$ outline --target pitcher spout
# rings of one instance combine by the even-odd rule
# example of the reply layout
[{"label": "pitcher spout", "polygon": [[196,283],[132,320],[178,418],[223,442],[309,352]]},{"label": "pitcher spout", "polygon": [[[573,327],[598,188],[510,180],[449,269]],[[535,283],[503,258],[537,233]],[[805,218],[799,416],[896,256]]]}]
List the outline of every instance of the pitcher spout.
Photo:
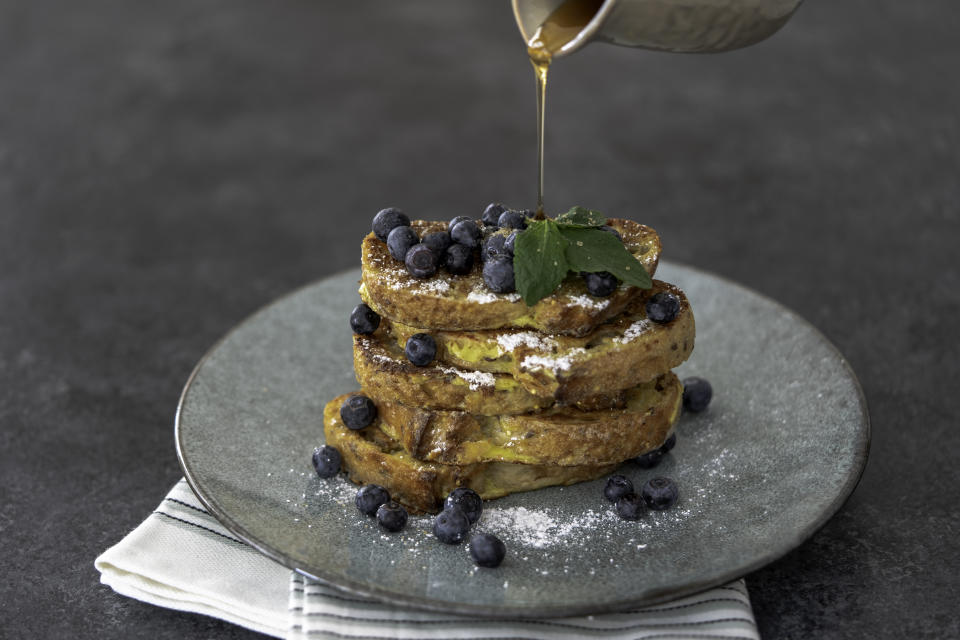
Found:
[{"label": "pitcher spout", "polygon": [[564,3],[588,3],[598,7],[576,36],[555,53],[555,57],[569,55],[593,40],[624,46],[671,52],[704,53],[722,52],[747,46],[764,40],[780,29],[800,6],[802,0],[605,0],[601,3],[588,0],[512,0],[514,14],[524,40],[528,41],[542,23]]}]

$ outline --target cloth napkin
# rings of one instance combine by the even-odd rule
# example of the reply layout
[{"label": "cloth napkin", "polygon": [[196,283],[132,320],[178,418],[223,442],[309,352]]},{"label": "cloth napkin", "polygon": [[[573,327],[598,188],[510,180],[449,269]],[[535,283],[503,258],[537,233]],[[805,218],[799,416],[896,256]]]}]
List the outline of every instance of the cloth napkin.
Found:
[{"label": "cloth napkin", "polygon": [[95,560],[102,582],[121,594],[163,607],[213,616],[282,639],[373,638],[384,640],[522,638],[526,640],[551,640],[589,637],[614,640],[646,638],[657,639],[712,638],[760,640],[743,579],[673,602],[622,613],[568,618],[527,620],[487,619],[417,611],[345,593],[312,580],[271,561],[227,532],[204,508],[183,479],[179,481],[153,513],[130,534]]}]

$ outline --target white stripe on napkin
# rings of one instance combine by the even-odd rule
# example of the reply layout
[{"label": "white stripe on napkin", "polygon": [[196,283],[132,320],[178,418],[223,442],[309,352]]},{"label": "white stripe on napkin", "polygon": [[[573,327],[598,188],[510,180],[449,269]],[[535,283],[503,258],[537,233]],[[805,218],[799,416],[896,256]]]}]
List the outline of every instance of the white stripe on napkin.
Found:
[{"label": "white stripe on napkin", "polygon": [[236,539],[208,514],[183,480],[179,481],[153,514],[119,543],[102,554],[94,563],[101,573],[101,581],[119,593],[160,606],[210,615],[279,638],[310,640],[351,638],[371,640],[493,639],[562,640],[579,638],[626,639],[721,639],[760,640],[743,580],[669,603],[621,613],[571,618],[525,620],[478,618],[417,611],[338,591],[280,566]]},{"label": "white stripe on napkin", "polygon": [[213,616],[282,639],[288,626],[287,603],[290,570],[275,563],[235,538],[207,513],[184,480],[180,480],[153,513],[131,533],[96,559],[95,566],[101,573],[101,581],[121,594],[159,606]]},{"label": "white stripe on napkin", "polygon": [[690,638],[759,639],[748,599],[741,580],[725,586],[665,604],[622,613],[570,618],[524,620],[468,617],[408,610],[338,591],[294,573],[290,580],[291,627],[288,639],[319,638],[460,639],[471,640],[516,638],[554,640],[593,638],[612,640],[643,638]]}]

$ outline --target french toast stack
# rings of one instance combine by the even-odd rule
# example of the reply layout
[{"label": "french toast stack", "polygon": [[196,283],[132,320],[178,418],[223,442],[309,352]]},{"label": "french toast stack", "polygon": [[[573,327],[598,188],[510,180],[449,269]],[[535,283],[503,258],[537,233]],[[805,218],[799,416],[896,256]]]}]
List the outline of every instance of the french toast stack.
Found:
[{"label": "french toast stack", "polygon": [[[362,241],[362,298],[381,318],[372,334],[354,334],[354,367],[361,391],[331,399],[323,414],[327,444],[340,450],[343,466],[354,483],[383,485],[395,500],[416,511],[436,512],[451,490],[465,485],[486,499],[548,486],[571,484],[608,474],[623,462],[661,446],[669,436],[680,411],[683,388],[671,369],[687,359],[694,345],[695,325],[688,301],[677,287],[655,280],[650,291],[622,284],[608,297],[590,296],[581,277],[569,276],[554,293],[528,308],[517,293],[495,294],[484,283],[479,262],[468,274],[454,276],[442,271],[427,279],[412,278],[402,262],[393,258],[384,242],[371,233]],[[652,277],[662,249],[653,229],[628,220],[607,221]],[[364,429],[348,428],[339,411],[346,400],[361,393],[376,405],[376,419]],[[426,333],[436,343],[436,355],[429,364],[419,367],[406,358],[404,345],[415,335]],[[647,317],[647,303],[655,294],[669,294],[679,301],[679,311],[667,322],[655,322]],[[419,237],[446,229],[446,223],[414,221],[410,224]]]}]

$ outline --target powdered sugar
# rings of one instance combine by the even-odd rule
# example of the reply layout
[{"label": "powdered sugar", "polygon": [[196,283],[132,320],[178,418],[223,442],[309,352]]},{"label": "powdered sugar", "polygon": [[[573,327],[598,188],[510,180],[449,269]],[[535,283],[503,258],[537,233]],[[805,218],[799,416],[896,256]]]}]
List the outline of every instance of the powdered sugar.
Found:
[{"label": "powdered sugar", "polygon": [[522,506],[504,508],[498,507],[487,507],[483,513],[481,523],[484,529],[494,532],[512,542],[519,543],[526,547],[542,548],[568,545],[571,538],[584,536],[594,533],[599,525],[605,522],[615,523],[618,519],[612,510],[597,511],[589,508],[572,519],[569,514],[553,514],[550,510],[542,509],[532,510]]},{"label": "powdered sugar", "polygon": [[576,296],[569,296],[568,299],[570,305],[578,306],[584,308],[597,311],[601,311],[607,308],[610,303],[610,299],[604,299],[598,300],[585,294],[583,294]]},{"label": "powdered sugar", "polygon": [[521,363],[521,367],[526,370],[542,368],[550,370],[554,372],[569,370],[579,355],[587,353],[585,348],[575,348],[567,351],[563,354],[554,356],[546,355],[532,355],[525,357]]},{"label": "powdered sugar", "polygon": [[550,337],[531,332],[519,332],[515,333],[505,333],[497,336],[497,342],[502,351],[510,352],[515,350],[518,346],[523,345],[529,348],[546,351],[556,349],[558,345],[557,341]]},{"label": "powdered sugar", "polygon": [[[310,485],[310,491],[314,497],[332,501],[344,509],[353,506],[355,497],[358,487],[341,475],[334,478],[325,479],[325,481],[318,481]],[[307,493],[301,493],[301,501],[307,501]]]},{"label": "powdered sugar", "polygon": [[[454,375],[467,382],[471,390],[477,390],[482,387],[491,387],[495,386],[496,378],[492,373],[477,371],[471,371],[453,367],[439,366],[438,369],[445,374]],[[388,364],[397,363],[396,359],[386,355],[374,353],[370,355],[373,360],[380,363]]]},{"label": "powdered sugar", "polygon": [[449,283],[445,280],[441,279],[435,279],[431,280],[420,280],[417,288],[417,292],[426,292],[440,294],[444,294],[449,292],[451,288]]},{"label": "powdered sugar", "polygon": [[625,344],[635,339],[652,327],[651,322],[647,319],[641,319],[635,321],[624,331],[623,335],[614,338],[614,342],[621,344]]},{"label": "powdered sugar", "polygon": [[396,291],[401,290],[420,295],[426,294],[437,295],[443,295],[450,292],[451,288],[450,283],[441,278],[429,279],[423,280],[414,278],[405,273],[398,270],[387,271],[385,270],[377,276],[385,286],[390,289]]},{"label": "powdered sugar", "polygon": [[516,293],[504,294],[500,294],[476,288],[469,292],[466,298],[467,301],[480,304],[487,304],[499,301],[516,302],[521,299],[520,295]]},{"label": "powdered sugar", "polygon": [[445,373],[455,375],[467,382],[471,390],[476,390],[482,387],[491,387],[495,386],[496,378],[492,373],[476,371],[471,371],[450,367],[438,367]]},{"label": "powdered sugar", "polygon": [[377,362],[388,364],[395,362],[395,359],[391,358],[391,357],[380,354],[370,354],[372,359]]},{"label": "powdered sugar", "polygon": [[387,288],[397,291],[403,290],[416,294],[423,294],[444,295],[452,289],[448,281],[441,277],[426,279],[418,279],[411,276],[400,262],[379,256],[370,256],[368,260],[371,268],[364,271],[364,279],[373,278]]}]

